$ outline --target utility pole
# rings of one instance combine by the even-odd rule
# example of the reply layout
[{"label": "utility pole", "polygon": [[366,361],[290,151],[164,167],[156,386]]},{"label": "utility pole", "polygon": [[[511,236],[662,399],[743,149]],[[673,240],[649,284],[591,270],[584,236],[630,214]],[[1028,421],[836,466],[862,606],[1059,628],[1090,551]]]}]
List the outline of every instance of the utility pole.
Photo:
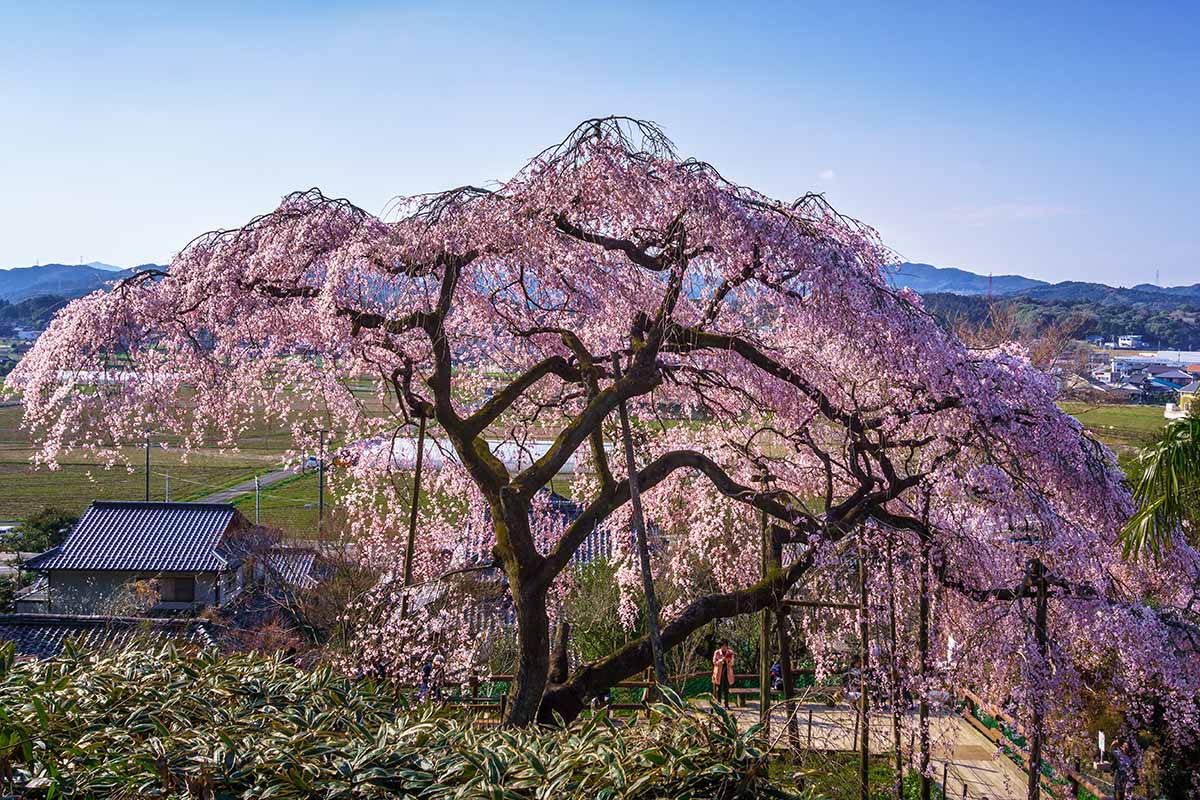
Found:
[{"label": "utility pole", "polygon": [[256,525],[260,524],[261,498],[260,497],[260,480],[258,475],[255,475],[254,479],[255,491],[255,523]]},{"label": "utility pole", "polygon": [[145,432],[145,484],[144,501],[150,502],[150,439],[151,431],[147,428]]},{"label": "utility pole", "polygon": [[[647,606],[647,619],[656,683],[660,686],[669,686],[659,622],[660,610],[654,587],[634,452],[626,403],[623,399],[618,406],[619,417],[622,431],[635,533],[637,541],[642,580]],[[614,352],[612,358],[615,385],[621,378],[620,354]]]},{"label": "utility pole", "polygon": [[419,424],[412,494],[410,505],[409,526],[405,554],[403,579],[405,590],[402,596],[400,619],[405,619],[408,611],[409,599],[407,588],[411,586],[414,548],[419,505],[426,426],[426,417],[422,414],[419,418]]}]

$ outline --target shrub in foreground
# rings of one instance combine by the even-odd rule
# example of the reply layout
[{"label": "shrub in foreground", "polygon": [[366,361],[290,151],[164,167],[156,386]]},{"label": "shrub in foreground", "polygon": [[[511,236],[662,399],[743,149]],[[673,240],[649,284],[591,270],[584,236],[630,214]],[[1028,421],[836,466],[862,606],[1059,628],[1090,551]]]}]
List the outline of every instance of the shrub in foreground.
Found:
[{"label": "shrub in foreground", "polygon": [[410,709],[398,706],[390,689],[369,681],[356,681],[325,667],[306,672],[274,658],[250,655],[185,654],[169,646],[87,654],[68,647],[58,659],[14,664],[10,645],[0,651],[0,782],[19,795],[102,797],[405,798],[737,798],[785,796],[768,786],[760,754],[724,713],[702,714],[659,707],[652,720],[627,727],[603,715],[559,729],[509,730],[483,727],[430,708]]}]

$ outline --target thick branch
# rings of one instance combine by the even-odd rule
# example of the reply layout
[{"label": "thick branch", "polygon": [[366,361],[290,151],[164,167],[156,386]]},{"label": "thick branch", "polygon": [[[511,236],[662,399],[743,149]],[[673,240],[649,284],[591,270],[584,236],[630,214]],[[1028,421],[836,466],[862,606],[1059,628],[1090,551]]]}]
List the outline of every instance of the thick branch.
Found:
[{"label": "thick branch", "polygon": [[[802,522],[795,511],[779,502],[777,493],[756,491],[733,480],[723,468],[701,453],[689,450],[678,450],[662,454],[637,473],[638,486],[644,491],[656,486],[679,469],[689,468],[704,474],[723,495],[756,508],[787,524],[791,529]],[[589,504],[564,532],[557,545],[546,558],[544,580],[549,581],[565,568],[576,551],[590,533],[615,510],[630,500],[630,482],[626,479],[615,483]]]}]

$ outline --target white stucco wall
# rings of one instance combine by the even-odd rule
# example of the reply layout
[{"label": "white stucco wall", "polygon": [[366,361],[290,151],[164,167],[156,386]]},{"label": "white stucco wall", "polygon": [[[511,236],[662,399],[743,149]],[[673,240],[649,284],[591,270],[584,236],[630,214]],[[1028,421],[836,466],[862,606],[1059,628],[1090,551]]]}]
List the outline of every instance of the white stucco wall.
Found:
[{"label": "white stucco wall", "polygon": [[[134,572],[116,571],[90,572],[54,571],[49,573],[49,613],[85,615],[133,613],[120,598],[125,592],[126,585],[138,580],[150,579],[156,576]],[[216,600],[214,589],[216,577],[215,573],[202,573],[196,575],[195,603],[202,605],[214,605]],[[186,609],[193,604],[172,604],[161,605],[164,609]],[[170,573],[171,578],[177,573]]]}]

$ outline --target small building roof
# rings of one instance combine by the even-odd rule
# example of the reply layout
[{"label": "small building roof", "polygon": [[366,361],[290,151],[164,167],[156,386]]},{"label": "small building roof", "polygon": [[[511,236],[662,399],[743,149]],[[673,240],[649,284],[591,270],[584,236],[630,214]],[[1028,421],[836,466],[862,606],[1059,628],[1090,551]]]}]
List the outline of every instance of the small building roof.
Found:
[{"label": "small building roof", "polygon": [[49,583],[45,577],[39,577],[32,584],[17,591],[14,596],[14,602],[46,602]]},{"label": "small building roof", "polygon": [[267,551],[265,558],[271,572],[287,587],[298,589],[311,589],[319,583],[314,573],[318,555],[313,549],[280,547]]},{"label": "small building roof", "polygon": [[204,620],[28,614],[0,615],[0,641],[12,641],[17,656],[40,659],[52,658],[60,652],[65,641],[70,640],[84,648],[119,647],[127,645],[140,637],[171,638],[201,646],[213,646],[215,642],[208,623]]},{"label": "small building roof", "polygon": [[236,520],[244,522],[239,513],[227,504],[94,501],[61,545],[26,562],[25,568],[41,571],[60,570],[174,572],[219,572],[229,567],[229,559],[222,549],[223,541]]}]

